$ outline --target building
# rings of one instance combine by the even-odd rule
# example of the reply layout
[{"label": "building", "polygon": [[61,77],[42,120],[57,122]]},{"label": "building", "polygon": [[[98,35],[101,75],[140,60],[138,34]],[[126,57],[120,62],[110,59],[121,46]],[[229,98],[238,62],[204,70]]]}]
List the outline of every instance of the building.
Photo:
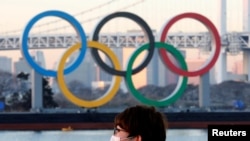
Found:
[{"label": "building", "polygon": [[12,59],[7,57],[1,56],[0,57],[0,67],[1,65],[0,69],[1,71],[10,72],[11,74],[12,70]]},{"label": "building", "polygon": [[29,73],[30,75],[31,71],[31,68],[27,61],[23,58],[18,58],[20,59],[16,62],[14,62],[14,74],[19,74],[21,72]]},{"label": "building", "polygon": [[[17,62],[14,62],[14,74],[19,74],[17,73],[23,72],[31,74],[31,69],[32,69],[31,67],[26,60],[27,59],[25,59],[21,57]],[[36,51],[32,53],[32,56],[34,60],[35,61],[43,68],[47,67],[46,66],[43,52],[41,51]]]},{"label": "building", "polygon": [[[84,59],[80,65],[73,71],[69,73],[64,75],[64,78],[66,82],[66,84],[68,84],[74,81],[80,82],[80,83],[86,87],[91,87],[92,85],[92,81],[96,79],[96,72],[95,63],[90,55],[91,55],[89,51],[90,50],[86,50],[86,53]],[[78,57],[78,53],[77,52],[73,54],[69,57],[69,58],[65,65],[65,69],[66,68],[73,64],[77,58]],[[55,77],[52,83],[52,88],[56,91],[54,92],[59,92],[59,88],[57,85],[56,79]],[[58,61],[54,66],[54,70],[57,70],[59,63],[58,65]]]}]

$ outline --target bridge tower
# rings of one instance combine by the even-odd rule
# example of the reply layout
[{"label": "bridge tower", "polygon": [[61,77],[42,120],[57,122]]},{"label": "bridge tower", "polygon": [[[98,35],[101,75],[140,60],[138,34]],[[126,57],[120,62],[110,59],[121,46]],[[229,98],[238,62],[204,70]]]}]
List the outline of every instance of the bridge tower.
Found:
[{"label": "bridge tower", "polygon": [[[217,83],[217,84],[222,82],[225,80],[226,76],[226,47],[221,46],[221,51],[219,55],[218,59],[214,67],[211,71],[212,72],[208,72],[201,76],[199,90],[199,107],[208,108],[210,105],[210,83]],[[219,32],[220,36],[221,36],[226,33],[226,0],[220,0],[219,9],[219,13],[220,13],[218,18],[219,24]],[[210,78],[210,73],[212,73],[211,77]],[[215,49],[215,47],[212,47],[212,49]],[[210,81],[211,78],[211,82]]]},{"label": "bridge tower", "polygon": [[[227,70],[226,71],[227,65],[226,67],[227,62],[226,55],[226,46],[221,45],[221,51],[217,61],[215,65],[214,71],[215,71],[213,76],[215,76],[215,80],[216,84],[218,84],[222,82],[227,78],[226,74]],[[218,22],[219,28],[218,26],[220,37],[221,37],[226,34],[227,30],[227,22],[226,24],[227,18],[226,20],[227,14],[227,6],[226,0],[220,0],[219,7],[219,13]]]},{"label": "bridge tower", "polygon": [[250,4],[249,0],[244,0],[243,3],[243,32],[249,32],[250,30],[250,11],[249,10]]},{"label": "bridge tower", "polygon": [[[249,0],[244,0],[243,3],[243,32],[250,32],[250,11],[249,6],[250,8],[250,4]],[[247,77],[247,81],[250,81],[250,68],[249,70],[250,64],[250,50],[248,45],[248,48],[243,48],[243,70],[245,75],[246,73]]]}]

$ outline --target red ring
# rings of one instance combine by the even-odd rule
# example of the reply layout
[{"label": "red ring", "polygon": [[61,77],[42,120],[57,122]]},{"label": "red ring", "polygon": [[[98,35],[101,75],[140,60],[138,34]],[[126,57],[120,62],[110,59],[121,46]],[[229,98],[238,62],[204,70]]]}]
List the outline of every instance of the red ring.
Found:
[{"label": "red ring", "polygon": [[204,67],[196,71],[186,71],[179,68],[174,65],[169,58],[165,50],[163,49],[159,49],[159,51],[161,58],[165,64],[166,65],[168,66],[170,70],[177,74],[184,76],[197,76],[202,75],[207,72],[213,67],[217,60],[219,56],[220,52],[220,47],[221,43],[220,42],[220,37],[218,32],[216,28],[210,20],[203,16],[199,14],[195,13],[184,13],[174,17],[168,22],[167,23],[161,33],[161,37],[160,40],[161,42],[165,42],[166,37],[169,30],[172,25],[179,20],[185,18],[190,18],[195,19],[204,24],[208,29],[211,34],[212,32],[212,41],[214,45],[215,43],[215,51],[213,57],[208,64]]}]

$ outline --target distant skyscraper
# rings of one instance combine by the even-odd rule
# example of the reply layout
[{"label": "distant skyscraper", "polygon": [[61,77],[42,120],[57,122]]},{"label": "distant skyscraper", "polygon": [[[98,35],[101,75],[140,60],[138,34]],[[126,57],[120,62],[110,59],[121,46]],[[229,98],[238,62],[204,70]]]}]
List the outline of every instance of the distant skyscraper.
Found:
[{"label": "distant skyscraper", "polygon": [[[23,72],[31,74],[31,68],[27,61],[25,61],[27,60],[23,58],[19,58],[19,61],[15,62],[14,63],[14,73],[17,74],[21,72]],[[36,62],[42,67],[46,69],[45,67],[45,63],[44,56],[42,51],[36,51],[35,53],[34,51],[32,56],[35,62]]]},{"label": "distant skyscraper", "polygon": [[21,72],[29,73],[30,75],[31,71],[31,68],[27,62],[24,58],[19,58],[19,61],[15,62],[14,63],[14,73],[17,74]]},{"label": "distant skyscraper", "polygon": [[[159,85],[160,82],[159,81],[159,74],[161,75],[163,75],[163,73],[159,71],[161,71],[164,69],[158,67],[161,66],[159,57],[158,52],[155,51],[154,54],[147,67],[147,85]],[[161,78],[164,78],[162,76],[161,76]],[[160,79],[161,80],[163,79]]]},{"label": "distant skyscraper", "polygon": [[[96,78],[96,72],[95,63],[92,58],[90,53],[89,50],[87,50],[83,61],[81,63],[75,70],[68,74],[64,75],[64,76],[66,83],[71,83],[69,82],[76,81],[81,82],[84,86],[89,87],[91,87],[92,84],[91,84]],[[74,63],[78,56],[78,53],[75,53],[70,56],[68,61],[66,63],[65,68],[67,68]],[[56,90],[54,91],[58,91],[58,89],[56,85],[56,80],[55,80],[52,85],[53,85],[52,87]],[[58,64],[58,62],[55,66],[54,70],[57,70]]]},{"label": "distant skyscraper", "polygon": [[[98,78],[102,81],[111,81],[113,76],[98,66],[96,66],[100,68],[100,78]],[[123,67],[123,48],[110,48],[112,49],[114,53],[117,57],[119,60],[121,67]],[[106,57],[102,57],[104,58],[103,61],[112,68],[113,68],[113,66],[111,62],[107,56],[104,56]]]},{"label": "distant skyscraper", "polygon": [[45,67],[46,69],[46,65],[44,55],[42,51],[35,51],[34,55],[33,56],[35,57],[35,61],[38,62],[41,67]]},{"label": "distant skyscraper", "polygon": [[1,56],[0,57],[0,67],[1,65],[0,70],[12,73],[12,59],[7,57]]},{"label": "distant skyscraper", "polygon": [[[162,61],[158,53],[159,52],[155,52],[153,57],[147,68],[147,85],[165,86],[172,84],[176,84],[178,80],[178,74],[173,73]],[[174,64],[178,65],[178,63],[173,57],[169,56],[169,57],[172,61]],[[185,52],[183,51],[181,51],[184,57],[185,57]]]}]

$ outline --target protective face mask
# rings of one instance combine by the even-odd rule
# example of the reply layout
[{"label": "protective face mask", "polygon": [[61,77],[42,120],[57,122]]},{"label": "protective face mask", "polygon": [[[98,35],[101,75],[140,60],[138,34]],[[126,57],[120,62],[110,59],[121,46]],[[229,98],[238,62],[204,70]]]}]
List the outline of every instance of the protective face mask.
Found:
[{"label": "protective face mask", "polygon": [[110,139],[110,141],[122,141],[128,139],[132,139],[133,137],[124,138],[122,139],[119,137],[112,135]]},{"label": "protective face mask", "polygon": [[110,141],[120,141],[120,137],[115,137],[117,136],[112,135],[110,139]]}]

